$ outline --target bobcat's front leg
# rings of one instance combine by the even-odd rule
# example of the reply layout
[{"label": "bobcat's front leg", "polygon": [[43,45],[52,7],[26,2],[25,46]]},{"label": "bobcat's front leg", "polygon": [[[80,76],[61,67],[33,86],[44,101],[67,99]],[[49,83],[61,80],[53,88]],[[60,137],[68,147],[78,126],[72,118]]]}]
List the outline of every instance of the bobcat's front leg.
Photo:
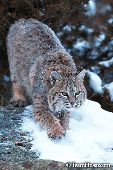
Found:
[{"label": "bobcat's front leg", "polygon": [[69,129],[69,124],[70,116],[70,112],[66,110],[63,110],[59,112],[58,117],[60,121],[61,126],[63,127],[65,131],[68,129]]},{"label": "bobcat's front leg", "polygon": [[45,95],[41,95],[35,94],[33,96],[33,110],[34,116],[36,119],[42,126],[43,127],[46,129],[47,129],[48,136],[51,138],[60,138],[65,135],[65,131],[61,125],[59,119],[56,118],[51,112],[48,108],[48,103],[46,97],[43,96]]}]

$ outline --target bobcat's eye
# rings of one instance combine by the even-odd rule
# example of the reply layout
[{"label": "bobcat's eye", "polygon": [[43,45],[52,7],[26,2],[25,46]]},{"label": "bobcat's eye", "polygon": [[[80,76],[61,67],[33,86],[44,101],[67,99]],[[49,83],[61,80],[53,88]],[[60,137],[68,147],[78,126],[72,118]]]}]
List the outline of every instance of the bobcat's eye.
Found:
[{"label": "bobcat's eye", "polygon": [[79,91],[75,93],[75,96],[77,96],[82,92],[80,91]]},{"label": "bobcat's eye", "polygon": [[60,93],[64,96],[68,96],[68,93],[66,92],[62,92]]}]

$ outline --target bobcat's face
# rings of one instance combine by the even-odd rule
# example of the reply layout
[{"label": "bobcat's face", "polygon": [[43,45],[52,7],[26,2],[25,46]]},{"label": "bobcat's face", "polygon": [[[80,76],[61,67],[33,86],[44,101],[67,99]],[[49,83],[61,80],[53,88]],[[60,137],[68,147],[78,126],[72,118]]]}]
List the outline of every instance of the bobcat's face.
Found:
[{"label": "bobcat's face", "polygon": [[55,84],[50,90],[48,94],[48,99],[49,107],[52,111],[57,112],[61,111],[62,110],[68,109],[73,107],[74,108],[79,108],[84,102],[86,98],[87,94],[86,90],[83,84],[83,76],[82,78],[79,74],[75,79],[61,79],[55,82]]}]

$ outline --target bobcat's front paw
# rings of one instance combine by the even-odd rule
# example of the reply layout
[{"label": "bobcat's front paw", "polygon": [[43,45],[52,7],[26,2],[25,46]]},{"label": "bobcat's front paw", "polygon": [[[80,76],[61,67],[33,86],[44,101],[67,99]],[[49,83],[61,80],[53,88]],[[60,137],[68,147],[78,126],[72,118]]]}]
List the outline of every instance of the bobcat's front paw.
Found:
[{"label": "bobcat's front paw", "polygon": [[49,129],[47,133],[48,133],[49,138],[55,139],[59,139],[63,137],[64,135],[65,137],[65,131],[61,125],[59,124],[55,124],[55,126],[53,126]]},{"label": "bobcat's front paw", "polygon": [[17,97],[12,97],[10,101],[11,104],[13,104],[13,106],[20,107],[26,106],[27,103],[25,98],[23,97],[25,96],[21,96]]}]

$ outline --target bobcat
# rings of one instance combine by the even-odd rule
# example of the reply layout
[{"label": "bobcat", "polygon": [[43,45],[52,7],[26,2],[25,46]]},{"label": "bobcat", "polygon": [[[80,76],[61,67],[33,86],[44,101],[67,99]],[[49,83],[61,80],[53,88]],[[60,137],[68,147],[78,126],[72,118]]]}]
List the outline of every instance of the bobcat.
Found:
[{"label": "bobcat", "polygon": [[25,19],[21,19],[13,24],[10,28],[7,38],[7,42],[8,56],[11,76],[12,80],[13,90],[13,96],[10,102],[15,106],[22,106],[26,104],[26,101],[31,103],[33,103],[33,112],[34,116],[43,128],[47,129],[47,133],[50,138],[60,138],[65,135],[66,131],[68,128],[70,115],[69,108],[73,107],[76,108],[80,107],[84,102],[86,98],[86,90],[83,84],[83,80],[85,75],[85,70],[83,70],[77,75],[77,70],[71,55],[66,51],[53,31],[46,25],[36,20],[32,19],[27,20]]}]

